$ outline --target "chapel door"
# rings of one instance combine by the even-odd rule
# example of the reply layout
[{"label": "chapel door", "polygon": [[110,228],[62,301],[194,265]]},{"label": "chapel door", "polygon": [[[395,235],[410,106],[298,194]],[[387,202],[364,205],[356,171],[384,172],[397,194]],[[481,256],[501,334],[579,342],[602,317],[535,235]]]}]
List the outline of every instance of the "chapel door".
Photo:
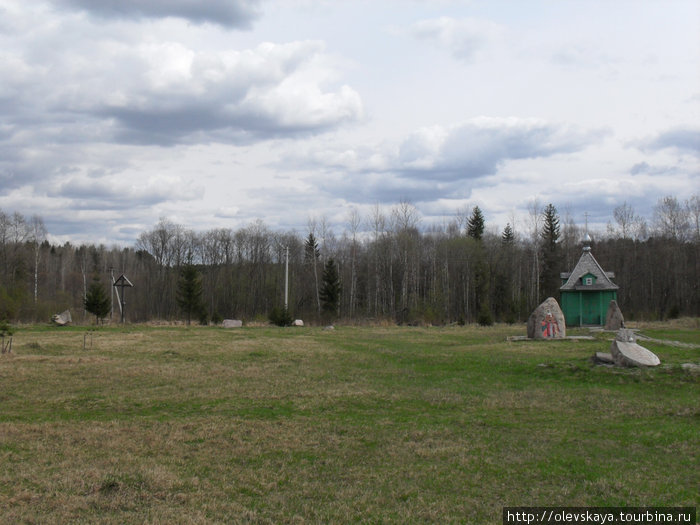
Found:
[{"label": "chapel door", "polygon": [[596,325],[600,323],[599,308],[599,302],[597,294],[593,293],[584,293],[582,296],[582,324],[587,325]]}]

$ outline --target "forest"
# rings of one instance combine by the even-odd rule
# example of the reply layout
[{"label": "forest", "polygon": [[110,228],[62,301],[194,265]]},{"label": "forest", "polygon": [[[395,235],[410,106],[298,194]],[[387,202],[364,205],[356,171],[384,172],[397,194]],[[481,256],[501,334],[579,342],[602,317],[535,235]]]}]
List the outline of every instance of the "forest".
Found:
[{"label": "forest", "polygon": [[[173,322],[183,320],[192,313],[182,302],[183,279],[189,275],[197,296],[196,322],[217,322],[229,318],[266,323],[271,312],[284,307],[286,271],[289,315],[311,323],[325,322],[330,318],[355,323],[428,324],[522,322],[545,297],[559,298],[560,273],[572,270],[581,253],[586,227],[559,213],[555,205],[532,202],[522,230],[509,223],[501,232],[491,228],[478,206],[462,210],[443,224],[423,224],[417,207],[403,201],[386,210],[377,204],[365,218],[352,209],[339,235],[333,231],[325,218],[309,220],[306,233],[272,231],[261,219],[238,229],[223,228],[197,232],[163,218],[131,246],[51,244],[42,217],[0,210],[0,321],[48,323],[52,315],[70,309],[74,323],[119,322],[119,300],[114,297],[106,314],[95,316],[85,309],[89,290],[101,289],[108,298],[113,297],[112,279],[125,275],[134,286],[124,290],[126,322]],[[660,197],[649,223],[627,202],[613,209],[605,231],[591,231],[593,254],[605,270],[615,272],[619,304],[627,319],[651,320],[700,315],[698,284],[700,280],[700,198],[696,194],[683,201],[672,196]],[[328,284],[334,285],[338,293],[329,304]]]}]

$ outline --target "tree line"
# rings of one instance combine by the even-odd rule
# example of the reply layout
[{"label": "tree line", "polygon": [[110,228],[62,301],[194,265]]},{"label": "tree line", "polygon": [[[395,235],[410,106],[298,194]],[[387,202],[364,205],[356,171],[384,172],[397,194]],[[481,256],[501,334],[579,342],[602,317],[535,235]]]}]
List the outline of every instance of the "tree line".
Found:
[{"label": "tree line", "polygon": [[[165,219],[140,235],[134,246],[109,248],[102,245],[51,244],[42,218],[0,211],[0,321],[45,322],[54,314],[70,308],[77,323],[108,317],[118,322],[120,303],[110,283],[122,273],[135,285],[125,290],[125,318],[130,322],[189,320],[208,322],[229,318],[264,321],[272,314],[318,322],[339,318],[351,322],[446,323],[522,322],[545,297],[559,297],[560,273],[572,270],[580,256],[585,227],[575,223],[569,213],[562,216],[554,204],[543,206],[533,200],[521,230],[512,219],[501,232],[491,228],[478,206],[459,211],[452,220],[425,226],[416,207],[405,201],[385,210],[377,204],[364,219],[354,208],[349,213],[341,234],[337,235],[325,219],[310,220],[304,233],[273,231],[260,219],[240,229],[218,228],[199,233]],[[619,303],[627,319],[653,319],[700,315],[698,287],[700,280],[700,199],[695,195],[682,202],[670,195],[659,199],[649,224],[627,203],[616,207],[605,231],[592,232],[594,255],[604,269],[615,272]],[[289,307],[284,310],[285,288]]]}]

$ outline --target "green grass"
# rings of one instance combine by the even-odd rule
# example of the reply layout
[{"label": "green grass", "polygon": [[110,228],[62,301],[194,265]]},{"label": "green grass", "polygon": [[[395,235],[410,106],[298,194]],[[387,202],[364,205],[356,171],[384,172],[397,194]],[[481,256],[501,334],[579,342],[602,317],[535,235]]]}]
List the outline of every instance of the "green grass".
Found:
[{"label": "green grass", "polygon": [[[92,346],[83,351],[85,329],[21,328],[15,335],[12,355],[0,357],[0,522],[21,523],[325,523],[329,522],[404,523],[501,523],[501,507],[518,505],[617,506],[696,506],[700,478],[700,377],[681,368],[680,363],[700,361],[700,349],[653,343],[648,345],[663,361],[656,369],[623,369],[593,366],[588,358],[596,351],[608,351],[611,334],[598,334],[596,341],[506,342],[506,336],[524,334],[524,327],[374,328],[340,327],[331,332],[318,329],[163,327],[104,328],[92,333]],[[652,337],[700,345],[698,324],[672,330],[643,328]]]}]

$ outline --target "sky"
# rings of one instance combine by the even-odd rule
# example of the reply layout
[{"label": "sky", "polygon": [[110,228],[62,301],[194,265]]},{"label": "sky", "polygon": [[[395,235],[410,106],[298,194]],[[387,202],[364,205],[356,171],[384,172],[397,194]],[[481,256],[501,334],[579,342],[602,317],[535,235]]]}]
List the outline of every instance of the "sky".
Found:
[{"label": "sky", "polygon": [[366,219],[378,208],[388,214],[399,202],[410,202],[420,213],[422,226],[446,224],[459,212],[479,205],[490,229],[500,232],[508,221],[524,233],[530,204],[555,204],[561,216],[600,227],[612,220],[614,207],[626,203],[648,218],[660,197],[671,194],[681,200],[700,192],[700,3],[695,0],[217,0],[0,0],[0,210],[43,218],[51,241],[129,245],[163,218],[196,231],[224,228],[240,229],[260,219],[272,230],[306,232],[310,221],[324,221],[342,233],[353,210]]}]

